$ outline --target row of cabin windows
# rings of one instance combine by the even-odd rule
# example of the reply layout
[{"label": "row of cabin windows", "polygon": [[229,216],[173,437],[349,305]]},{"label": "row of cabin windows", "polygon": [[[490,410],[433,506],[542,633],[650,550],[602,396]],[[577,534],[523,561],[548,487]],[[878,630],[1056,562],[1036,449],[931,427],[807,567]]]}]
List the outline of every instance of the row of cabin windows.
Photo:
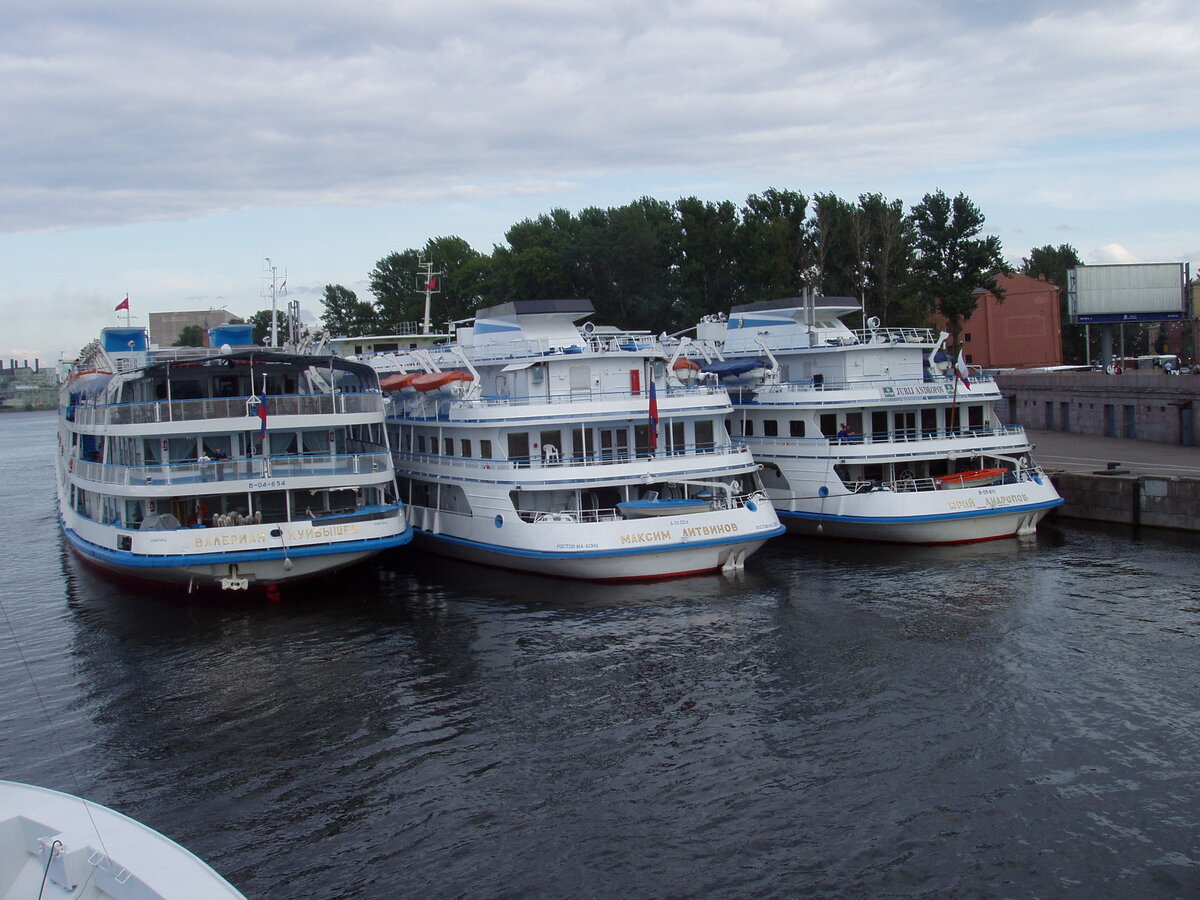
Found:
[{"label": "row of cabin windows", "polygon": [[[416,435],[416,452],[471,458],[476,456],[474,452],[475,446],[470,439],[440,438],[436,436]],[[477,443],[478,453],[476,458],[485,459],[493,459],[492,441],[488,439],[480,439]],[[404,442],[405,450],[412,450],[412,437],[406,434]]]},{"label": "row of cabin windows", "polygon": [[[928,435],[953,430],[978,430],[985,427],[985,411],[983,405],[966,405],[959,409],[938,407],[909,411],[875,411],[870,414],[870,435],[875,439],[884,439],[890,434],[900,437],[916,437],[918,433]],[[820,436],[833,437],[839,434],[844,426],[847,433],[855,437],[863,436],[864,414],[860,412],[822,414],[819,418]],[[762,437],[777,437],[780,433],[780,424],[778,420],[762,419]],[[788,420],[789,436],[805,438],[805,422],[801,420]],[[743,436],[755,436],[755,423],[751,418],[743,422]]]},{"label": "row of cabin windows", "polygon": [[[564,443],[562,430],[551,430],[532,433],[514,432],[507,435],[507,457],[515,461],[532,458],[559,459],[566,457],[585,458],[591,456],[624,457],[630,454],[630,427],[587,429],[571,429],[569,446]],[[416,453],[473,458],[475,446],[471,439],[404,434],[401,445],[402,450]],[[683,453],[687,448],[685,422],[671,422],[661,428],[662,439],[658,449],[666,453]],[[714,422],[706,420],[694,422],[693,433],[697,450],[710,450],[715,447]],[[649,425],[634,425],[632,429],[632,445],[635,453],[644,455],[649,452]],[[477,459],[493,459],[493,449],[491,440],[479,438]]]}]

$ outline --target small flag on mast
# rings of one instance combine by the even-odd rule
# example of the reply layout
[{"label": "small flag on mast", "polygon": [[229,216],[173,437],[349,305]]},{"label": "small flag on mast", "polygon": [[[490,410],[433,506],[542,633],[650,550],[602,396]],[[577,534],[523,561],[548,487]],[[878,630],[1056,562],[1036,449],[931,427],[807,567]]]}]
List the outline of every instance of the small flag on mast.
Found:
[{"label": "small flag on mast", "polygon": [[649,448],[652,454],[656,449],[657,445],[657,431],[659,423],[659,412],[657,403],[655,383],[652,376],[649,385]]},{"label": "small flag on mast", "polygon": [[436,276],[432,276],[427,282],[425,286],[425,291],[437,291],[437,282],[438,280]]},{"label": "small flag on mast", "polygon": [[260,441],[265,439],[267,427],[267,399],[265,394],[260,398],[257,413],[261,424],[259,437]]},{"label": "small flag on mast", "polygon": [[965,363],[962,350],[960,349],[958,355],[956,365],[956,373],[957,377],[962,383],[966,389],[970,390],[969,370],[967,364]]},{"label": "small flag on mast", "polygon": [[116,306],[114,311],[119,311],[124,310],[128,311],[130,307],[130,303],[128,294],[125,299]]}]

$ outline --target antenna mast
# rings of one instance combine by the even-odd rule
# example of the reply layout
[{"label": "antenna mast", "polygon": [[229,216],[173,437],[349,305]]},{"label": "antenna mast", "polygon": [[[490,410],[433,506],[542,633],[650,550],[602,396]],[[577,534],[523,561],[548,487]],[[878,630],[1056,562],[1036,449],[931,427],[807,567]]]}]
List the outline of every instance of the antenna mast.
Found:
[{"label": "antenna mast", "polygon": [[438,284],[439,278],[445,275],[444,271],[434,271],[432,261],[425,261],[422,255],[419,259],[418,270],[418,279],[416,290],[423,293],[425,298],[424,309],[424,315],[422,323],[422,334],[429,334],[431,327],[430,317],[431,299],[432,294],[440,290]]},{"label": "antenna mast", "polygon": [[269,289],[271,305],[270,347],[274,349],[279,347],[278,339],[277,306],[278,297],[286,295],[286,288],[287,274],[285,269],[282,274],[282,280],[280,280],[278,268],[273,264],[270,258],[265,258],[266,263],[269,274],[269,283],[264,292]]}]

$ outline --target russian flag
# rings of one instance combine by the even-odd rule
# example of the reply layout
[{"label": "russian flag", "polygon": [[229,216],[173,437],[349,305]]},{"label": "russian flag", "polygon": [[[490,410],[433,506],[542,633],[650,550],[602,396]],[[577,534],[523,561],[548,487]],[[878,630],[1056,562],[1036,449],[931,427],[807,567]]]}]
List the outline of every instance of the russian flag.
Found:
[{"label": "russian flag", "polygon": [[267,428],[267,400],[265,394],[259,401],[257,413],[261,424],[259,437],[261,441],[265,439]]},{"label": "russian flag", "polygon": [[655,383],[652,376],[649,380],[649,448],[651,452],[655,451],[657,446],[657,431],[659,423],[659,412],[657,403]]},{"label": "russian flag", "polygon": [[964,359],[962,350],[960,348],[956,363],[956,376],[962,383],[966,389],[970,390],[969,369]]}]

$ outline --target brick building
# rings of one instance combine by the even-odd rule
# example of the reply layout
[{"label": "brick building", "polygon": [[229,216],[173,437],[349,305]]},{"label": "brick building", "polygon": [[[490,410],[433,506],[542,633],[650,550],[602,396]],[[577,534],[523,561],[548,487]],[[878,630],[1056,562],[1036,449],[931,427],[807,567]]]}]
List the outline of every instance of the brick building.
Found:
[{"label": "brick building", "polygon": [[977,290],[978,305],[972,316],[963,322],[960,336],[966,362],[984,368],[1025,368],[1062,365],[1062,339],[1058,287],[1046,281],[1018,273],[1011,275],[999,275],[996,280],[1005,293],[1001,302],[989,291]]}]

